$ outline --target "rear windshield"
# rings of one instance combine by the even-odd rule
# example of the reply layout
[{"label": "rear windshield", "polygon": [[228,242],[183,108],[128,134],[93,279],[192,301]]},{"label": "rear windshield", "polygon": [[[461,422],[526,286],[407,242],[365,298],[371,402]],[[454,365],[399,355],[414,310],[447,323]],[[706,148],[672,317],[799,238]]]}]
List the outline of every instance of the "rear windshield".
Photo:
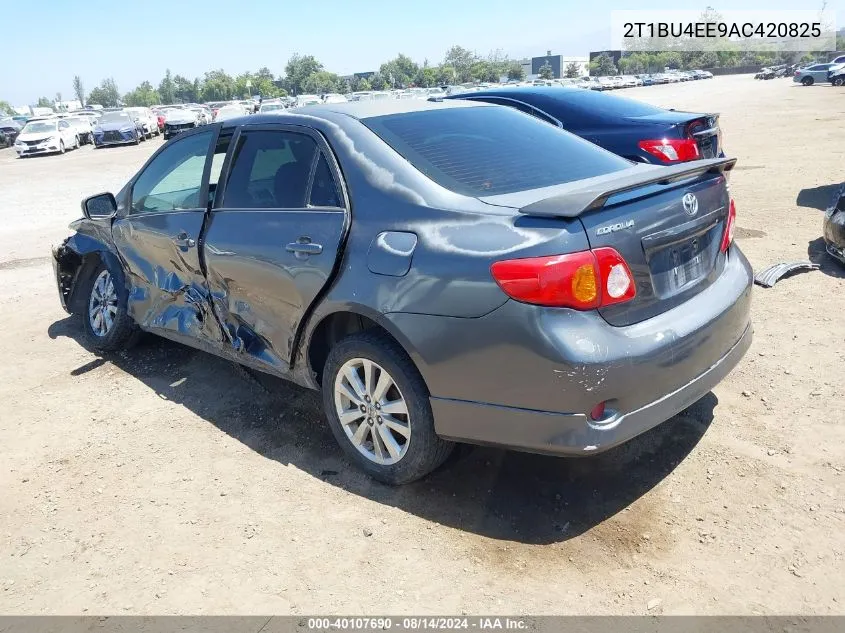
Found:
[{"label": "rear windshield", "polygon": [[362,122],[424,174],[440,185],[455,192],[472,196],[488,196],[545,187],[606,174],[630,167],[629,162],[565,131],[510,108],[496,106],[431,110],[367,118]]}]

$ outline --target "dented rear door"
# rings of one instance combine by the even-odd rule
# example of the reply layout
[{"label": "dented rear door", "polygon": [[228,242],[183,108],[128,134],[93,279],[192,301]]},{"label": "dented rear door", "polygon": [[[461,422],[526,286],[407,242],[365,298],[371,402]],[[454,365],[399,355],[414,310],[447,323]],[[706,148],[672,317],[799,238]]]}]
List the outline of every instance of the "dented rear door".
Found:
[{"label": "dented rear door", "polygon": [[257,365],[273,373],[284,375],[289,369],[291,350],[300,324],[332,277],[348,224],[347,207],[338,169],[331,151],[319,132],[299,126],[250,126],[243,126],[233,139],[227,166],[221,179],[221,195],[216,196],[204,236],[203,248],[211,294],[215,309],[235,350],[244,357],[242,362]]},{"label": "dented rear door", "polygon": [[220,126],[214,125],[171,141],[149,160],[127,188],[123,208],[113,225],[113,240],[126,268],[129,287],[128,308],[131,315],[143,328],[173,338],[192,340],[201,339],[219,344],[221,336],[211,313],[207,287],[200,260],[200,238],[209,200],[208,185],[210,162]]}]

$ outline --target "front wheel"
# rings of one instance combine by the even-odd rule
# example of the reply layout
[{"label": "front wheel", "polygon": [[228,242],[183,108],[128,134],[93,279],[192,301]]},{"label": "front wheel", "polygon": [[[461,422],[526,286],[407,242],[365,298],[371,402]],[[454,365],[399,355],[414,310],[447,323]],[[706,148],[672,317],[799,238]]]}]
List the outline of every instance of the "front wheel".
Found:
[{"label": "front wheel", "polygon": [[802,85],[805,86],[811,86],[814,82],[814,81],[813,77],[804,77],[801,81]]},{"label": "front wheel", "polygon": [[832,79],[832,85],[835,86],[842,86],[845,82],[845,78],[841,77],[836,77]]},{"label": "front wheel", "polygon": [[126,308],[127,294],[119,281],[119,277],[112,272],[106,264],[100,263],[91,275],[85,288],[87,299],[83,316],[85,332],[91,346],[100,351],[113,351],[130,347],[136,337],[138,330],[128,313]]},{"label": "front wheel", "polygon": [[64,142],[60,140],[59,151],[60,154],[64,154],[66,150],[65,147]]},{"label": "front wheel", "polygon": [[137,145],[140,143],[140,136],[136,130],[134,140],[134,144]]},{"label": "front wheel", "polygon": [[440,438],[435,432],[428,391],[417,369],[401,347],[386,334],[370,331],[353,334],[342,340],[331,350],[323,372],[322,387],[324,409],[333,434],[350,460],[375,479],[393,485],[408,483],[423,477],[441,465],[455,445]]}]

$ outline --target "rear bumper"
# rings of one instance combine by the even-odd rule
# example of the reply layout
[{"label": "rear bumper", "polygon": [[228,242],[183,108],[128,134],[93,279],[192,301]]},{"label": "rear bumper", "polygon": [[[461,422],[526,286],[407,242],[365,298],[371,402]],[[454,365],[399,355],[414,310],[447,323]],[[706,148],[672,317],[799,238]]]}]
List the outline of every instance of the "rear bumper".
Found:
[{"label": "rear bumper", "polygon": [[[462,319],[404,314],[386,314],[406,339],[412,355],[429,388],[437,433],[444,437],[473,443],[492,444],[538,452],[566,454],[605,450],[656,426],[701,398],[739,362],[751,343],[750,303],[753,272],[739,249],[733,246],[718,280],[688,301],[653,318],[627,327],[612,327],[596,313],[530,306],[510,301],[482,318]],[[607,415],[598,423],[588,419],[590,410],[604,401]]]},{"label": "rear bumper", "polygon": [[568,455],[603,452],[627,441],[668,420],[699,400],[709,392],[739,363],[752,342],[752,328],[749,324],[739,341],[714,365],[683,386],[633,411],[616,415],[600,423],[593,422],[584,414],[566,414],[498,406],[472,402],[435,398],[431,399],[435,420],[443,422],[452,421],[445,431],[447,438],[472,443],[502,446],[514,449],[546,454]]}]

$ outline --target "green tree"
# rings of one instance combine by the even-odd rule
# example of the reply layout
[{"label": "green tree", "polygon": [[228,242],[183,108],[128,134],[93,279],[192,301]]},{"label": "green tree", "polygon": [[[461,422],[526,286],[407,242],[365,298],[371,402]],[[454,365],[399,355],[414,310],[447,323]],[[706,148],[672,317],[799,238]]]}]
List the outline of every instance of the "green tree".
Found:
[{"label": "green tree", "polygon": [[455,69],[456,77],[453,81],[462,82],[469,82],[472,78],[472,66],[477,61],[477,57],[475,53],[458,45],[456,45],[448,49],[444,58],[443,65]]},{"label": "green tree", "polygon": [[197,89],[196,82],[191,81],[185,77],[177,74],[173,78],[173,103],[184,103],[197,101],[199,96]]},{"label": "green tree", "polygon": [[378,72],[369,78],[369,82],[373,90],[386,90],[389,86],[387,79]]},{"label": "green tree", "polygon": [[538,74],[540,78],[548,80],[554,78],[554,71],[548,60],[540,67]]},{"label": "green tree", "polygon": [[158,91],[162,104],[171,104],[175,102],[175,86],[169,67],[159,85]]},{"label": "green tree", "polygon": [[507,70],[507,76],[509,80],[519,81],[523,81],[526,75],[524,69],[521,64],[513,63]]},{"label": "green tree", "polygon": [[435,73],[438,85],[452,85],[458,83],[458,74],[455,68],[446,64],[442,64],[435,69]]},{"label": "green tree", "polygon": [[92,103],[101,105],[105,107],[114,107],[120,105],[120,94],[116,83],[112,77],[102,80],[101,84],[90,91],[88,99],[88,103]]},{"label": "green tree", "polygon": [[397,57],[381,65],[379,70],[380,74],[388,79],[394,87],[407,87],[412,83],[419,70],[419,66],[407,56],[400,53]]},{"label": "green tree", "polygon": [[325,71],[319,71],[308,76],[305,81],[302,87],[304,93],[321,95],[326,93],[337,92],[340,82],[339,78],[336,74]]},{"label": "green tree", "polygon": [[[206,72],[201,87],[201,98],[205,101],[211,101],[228,100],[236,97],[235,80],[222,69],[218,69],[210,72]],[[199,97],[194,97],[189,101],[195,101]]]},{"label": "green tree", "polygon": [[155,89],[149,81],[144,81],[131,92],[124,95],[123,100],[126,106],[143,107],[147,107],[161,103],[160,95]]},{"label": "green tree", "polygon": [[310,55],[302,56],[295,52],[288,61],[285,68],[287,89],[291,94],[298,95],[303,93],[303,86],[308,77],[313,74],[323,70],[323,66],[314,56]]},{"label": "green tree", "polygon": [[39,97],[38,101],[37,102],[36,107],[44,107],[53,108],[53,102],[49,99],[46,97]]},{"label": "green tree", "polygon": [[590,64],[590,71],[592,75],[601,76],[616,75],[618,71],[616,66],[613,61],[612,57],[606,53],[602,53],[593,60]]},{"label": "green tree", "polygon": [[6,101],[0,101],[0,114],[7,115],[13,115],[14,111],[13,107]]},{"label": "green tree", "polygon": [[355,91],[366,91],[373,90],[369,80],[365,77],[357,80],[357,82],[355,85]]},{"label": "green tree", "polygon": [[429,68],[426,62],[423,67],[420,67],[415,77],[413,82],[415,86],[427,88],[435,86],[437,82],[436,73],[435,69],[430,67]]},{"label": "green tree", "polygon": [[280,95],[280,89],[276,84],[276,79],[273,73],[266,67],[261,67],[254,75],[253,90],[264,98],[274,98]]},{"label": "green tree", "polygon": [[581,74],[581,66],[578,62],[572,61],[567,64],[564,70],[564,76],[567,78],[578,78]]},{"label": "green tree", "polygon": [[75,75],[73,79],[73,88],[76,98],[80,103],[83,107],[85,104],[85,92],[84,85],[82,81],[80,76]]}]

